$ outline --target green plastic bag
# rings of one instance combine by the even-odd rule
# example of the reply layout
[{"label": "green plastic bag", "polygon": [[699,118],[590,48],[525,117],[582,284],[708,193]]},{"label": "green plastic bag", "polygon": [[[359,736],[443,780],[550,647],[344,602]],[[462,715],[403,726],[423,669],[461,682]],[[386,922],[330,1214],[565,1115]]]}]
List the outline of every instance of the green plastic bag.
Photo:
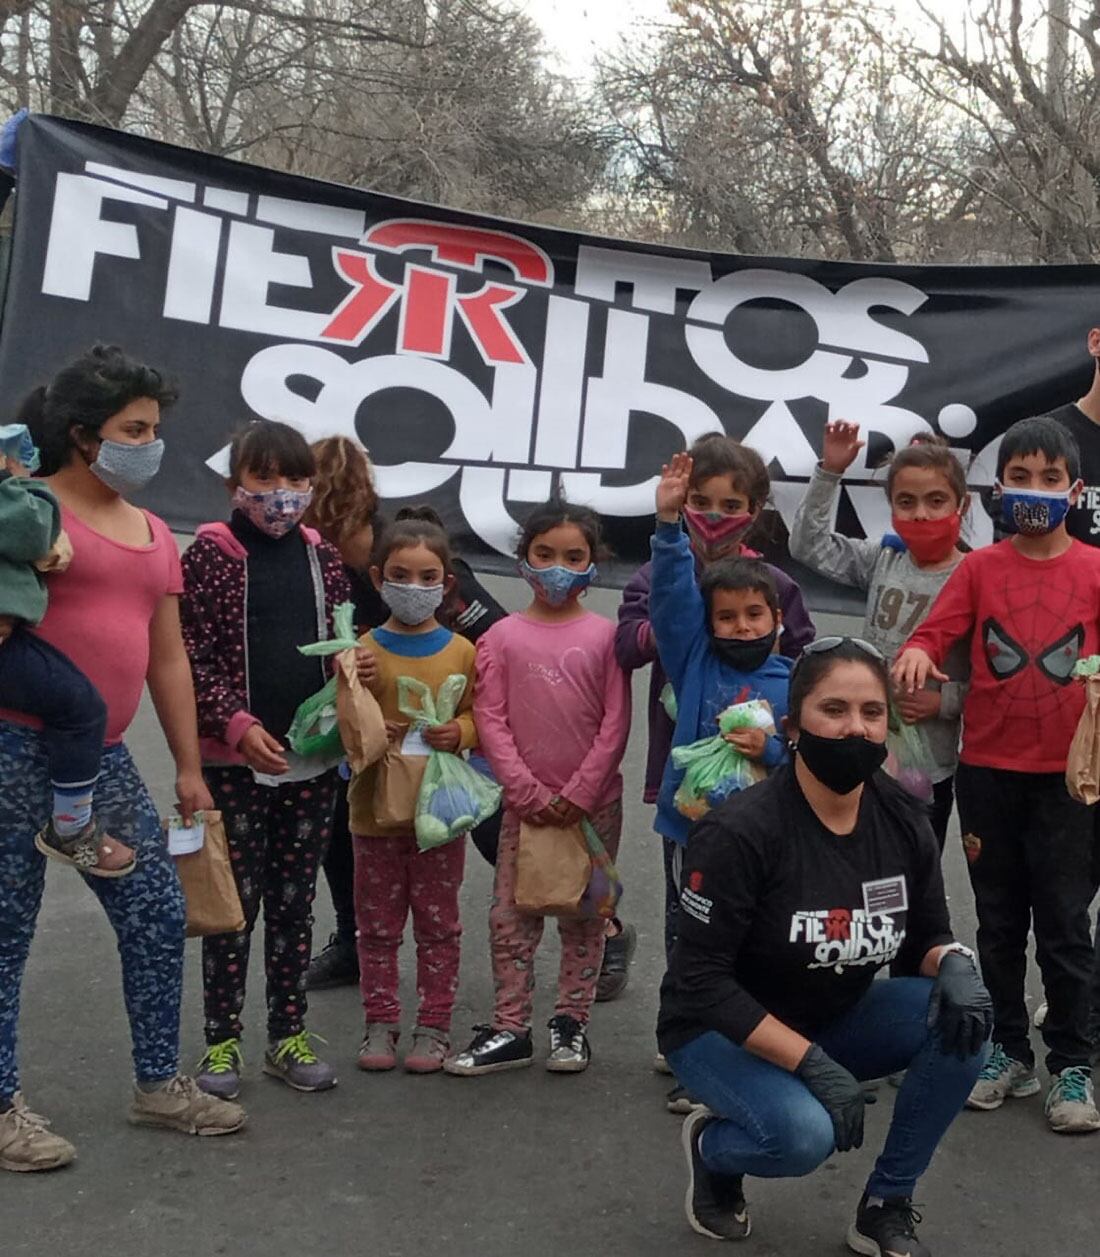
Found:
[{"label": "green plastic bag", "polygon": [[934,796],[932,774],[938,766],[925,739],[921,735],[916,725],[906,723],[898,718],[895,726],[889,729],[887,739],[888,754],[884,770],[896,780],[901,787],[923,803],[930,804]]},{"label": "green plastic bag", "polygon": [[[287,735],[288,744],[296,754],[310,758],[327,758],[340,757],[343,753],[343,746],[337,721],[337,678],[335,674],[320,691],[303,701],[297,710]],[[308,656],[327,656],[360,646],[353,627],[354,604],[346,601],[335,608],[333,616],[335,637],[298,647],[299,652]]]},{"label": "green plastic bag", "polygon": [[[414,821],[418,847],[423,851],[443,845],[468,832],[494,814],[500,806],[502,791],[500,787],[472,768],[459,754],[434,750],[429,753],[417,799]],[[399,710],[418,728],[438,726],[452,721],[466,685],[466,676],[455,674],[446,678],[435,696],[426,684],[414,678],[399,677],[397,681]]]},{"label": "green plastic bag", "polygon": [[684,776],[674,796],[674,804],[681,814],[693,820],[700,818],[732,794],[760,780],[764,774],[762,766],[748,760],[724,739],[724,735],[737,729],[759,728],[774,732],[774,718],[769,704],[764,700],[752,700],[725,708],[718,718],[719,734],[671,750],[672,760],[675,767],[684,769]]}]

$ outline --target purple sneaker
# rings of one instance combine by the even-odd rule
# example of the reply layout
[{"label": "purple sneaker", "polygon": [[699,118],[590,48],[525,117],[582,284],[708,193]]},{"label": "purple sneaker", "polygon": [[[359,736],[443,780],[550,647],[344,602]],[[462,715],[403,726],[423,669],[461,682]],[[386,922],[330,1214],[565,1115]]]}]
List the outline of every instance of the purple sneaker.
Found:
[{"label": "purple sneaker", "polygon": [[195,1082],[201,1090],[208,1094],[224,1100],[233,1100],[238,1096],[240,1085],[240,1071],[244,1065],[239,1038],[231,1038],[209,1046],[197,1068]]},{"label": "purple sneaker", "polygon": [[309,1041],[311,1037],[305,1030],[269,1045],[265,1057],[263,1072],[279,1079],[295,1090],[306,1092],[315,1092],[330,1089],[337,1084],[335,1068],[318,1058]]}]

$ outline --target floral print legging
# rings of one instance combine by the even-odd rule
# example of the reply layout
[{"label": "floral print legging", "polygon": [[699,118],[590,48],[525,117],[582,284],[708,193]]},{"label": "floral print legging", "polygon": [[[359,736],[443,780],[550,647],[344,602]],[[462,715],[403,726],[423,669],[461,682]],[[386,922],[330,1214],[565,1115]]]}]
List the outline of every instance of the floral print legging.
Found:
[{"label": "floral print legging", "polygon": [[[135,1076],[143,1083],[170,1078],[177,1072],[185,922],[184,901],[174,865],[169,858],[157,811],[125,746],[112,745],[105,748],[95,792],[95,811],[107,832],[134,849],[138,859],[134,873],[116,880],[85,876],[85,884],[97,896],[116,935],[122,970],[123,993],[131,1030]],[[51,815],[52,795],[46,750],[41,735],[21,726],[0,721],[0,1100],[7,1100],[19,1089],[16,1038],[21,982],[42,899],[46,861],[34,846],[34,837]],[[74,870],[65,870],[64,876],[81,876]]]},{"label": "floral print legging", "polygon": [[275,1042],[301,1031],[307,1004],[304,987],[311,951],[314,900],[319,865],[329,842],[338,777],[334,770],[307,781],[267,787],[256,783],[249,768],[223,767],[203,770],[216,805],[222,810],[231,861],[245,917],[245,929],[240,933],[216,935],[202,940],[205,1032],[207,1044],[241,1036],[251,935],[262,903],[264,908],[266,990],[269,1041]]}]

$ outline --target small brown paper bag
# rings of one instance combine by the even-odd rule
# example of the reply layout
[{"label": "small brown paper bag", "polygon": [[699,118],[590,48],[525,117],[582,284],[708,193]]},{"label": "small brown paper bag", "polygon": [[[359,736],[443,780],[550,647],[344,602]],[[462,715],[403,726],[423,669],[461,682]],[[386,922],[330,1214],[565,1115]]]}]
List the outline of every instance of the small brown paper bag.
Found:
[{"label": "small brown paper bag", "polygon": [[358,774],[383,757],[388,744],[384,718],[380,706],[372,693],[362,685],[357,673],[355,651],[347,650],[335,656],[335,671],[337,679],[336,707],[338,728],[351,770]]},{"label": "small brown paper bag", "polygon": [[196,852],[175,857],[177,870],[186,900],[186,935],[194,937],[241,932],[245,925],[244,914],[232,869],[221,811],[206,810],[204,814],[205,834],[203,846]]},{"label": "small brown paper bag", "polygon": [[420,755],[404,755],[393,747],[389,747],[378,764],[374,808],[375,820],[386,826],[406,825],[411,828],[414,823],[416,804],[428,757]]},{"label": "small brown paper bag", "polygon": [[1086,704],[1068,751],[1066,771],[1066,783],[1068,791],[1072,798],[1087,805],[1092,805],[1100,801],[1100,674],[1086,677]]},{"label": "small brown paper bag", "polygon": [[576,916],[591,875],[591,861],[585,838],[579,824],[565,828],[538,825],[525,821],[520,824],[514,904],[518,910],[537,915]]}]

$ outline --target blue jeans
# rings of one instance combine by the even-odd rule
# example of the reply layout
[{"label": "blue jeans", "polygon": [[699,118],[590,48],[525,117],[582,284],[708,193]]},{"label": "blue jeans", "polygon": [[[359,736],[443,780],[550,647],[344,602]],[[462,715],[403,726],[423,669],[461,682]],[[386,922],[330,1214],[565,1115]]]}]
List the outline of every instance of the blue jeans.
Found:
[{"label": "blue jeans", "polygon": [[[108,832],[135,850],[138,867],[121,879],[83,878],[102,904],[117,939],[122,969],[123,993],[131,1030],[135,1076],[142,1082],[171,1078],[177,1072],[179,1019],[182,986],[185,916],[183,897],[153,803],[124,745],[106,747],[96,797],[98,814]],[[51,801],[47,749],[43,735],[0,720],[0,1036],[0,1100],[7,1100],[20,1088],[16,1059],[16,1034],[22,978],[42,899],[46,860],[34,847],[34,835],[50,817]]]},{"label": "blue jeans", "polygon": [[[986,1058],[987,1048],[964,1061],[942,1051],[938,1035],[925,1026],[932,981],[924,978],[899,978],[875,982],[856,1006],[816,1036],[823,1049],[858,1079],[869,1080],[907,1069],[906,1077],[898,1093],[889,1134],[866,1187],[869,1195],[883,1197],[911,1196],[945,1132],[962,1107]],[[827,1111],[796,1076],[750,1053],[720,1033],[711,1030],[667,1056],[679,1082],[721,1119],[706,1127],[699,1146],[705,1166],[716,1174],[779,1178],[804,1176],[820,1166],[834,1151],[833,1127]]]}]

